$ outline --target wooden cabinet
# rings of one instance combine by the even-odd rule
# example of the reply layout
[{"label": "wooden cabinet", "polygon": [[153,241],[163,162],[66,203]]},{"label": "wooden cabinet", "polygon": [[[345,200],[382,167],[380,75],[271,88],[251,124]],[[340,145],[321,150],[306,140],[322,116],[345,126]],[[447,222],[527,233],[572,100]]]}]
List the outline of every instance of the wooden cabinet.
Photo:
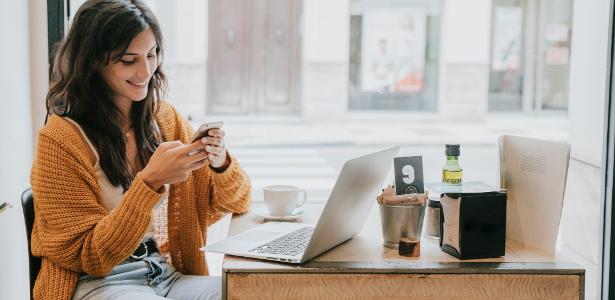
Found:
[{"label": "wooden cabinet", "polygon": [[[410,299],[466,299],[470,300],[493,299],[584,299],[585,270],[574,263],[562,258],[511,240],[507,241],[506,256],[497,258],[468,260],[461,261],[441,251],[437,240],[423,237],[421,241],[421,256],[416,258],[399,256],[396,250],[383,247],[378,210],[373,210],[364,228],[358,236],[328,251],[303,265],[295,265],[244,258],[225,256],[223,266],[223,294],[226,299],[375,299],[389,298]],[[249,212],[243,215],[234,217],[231,223],[230,234],[236,234],[263,222]],[[307,204],[303,222],[315,223],[322,209],[322,204]]]},{"label": "wooden cabinet", "polygon": [[463,270],[464,266],[451,266],[434,269],[423,269],[417,266],[406,266],[400,264],[397,269],[386,266],[379,268],[366,265],[357,269],[348,266],[335,269],[331,266],[308,269],[304,268],[283,273],[278,270],[252,270],[246,273],[227,270],[224,275],[226,283],[225,290],[227,299],[362,299],[398,298],[403,299],[462,299],[475,300],[490,299],[582,299],[583,276],[577,271],[562,269],[555,265],[541,266],[546,269],[534,270],[536,274],[528,273],[525,265],[505,264],[503,273],[493,273],[499,268],[470,268],[465,270],[471,272],[462,274],[456,273]]}]

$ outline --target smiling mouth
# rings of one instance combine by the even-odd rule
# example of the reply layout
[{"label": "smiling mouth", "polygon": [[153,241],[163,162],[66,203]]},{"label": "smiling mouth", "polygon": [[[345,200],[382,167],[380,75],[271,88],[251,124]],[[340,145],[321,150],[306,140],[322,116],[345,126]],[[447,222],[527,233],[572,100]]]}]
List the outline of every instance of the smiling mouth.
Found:
[{"label": "smiling mouth", "polygon": [[130,81],[127,80],[127,82],[131,85],[135,87],[143,88],[147,86],[147,81],[139,83]]}]

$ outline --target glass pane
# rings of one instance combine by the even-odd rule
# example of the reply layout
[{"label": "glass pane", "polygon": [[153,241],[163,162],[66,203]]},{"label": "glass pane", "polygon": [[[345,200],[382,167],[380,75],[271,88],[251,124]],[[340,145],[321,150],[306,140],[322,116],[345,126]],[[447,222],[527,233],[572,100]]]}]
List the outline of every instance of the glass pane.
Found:
[{"label": "glass pane", "polygon": [[522,55],[523,37],[522,33],[523,27],[523,8],[519,1],[493,1],[491,56],[489,82],[489,111],[512,110],[522,110],[522,78],[523,80]]},{"label": "glass pane", "polygon": [[539,84],[541,99],[541,104],[540,108],[547,109],[566,110],[568,106],[569,67],[572,26],[572,0],[548,0],[542,1],[541,18],[541,26],[543,26],[541,41],[544,46],[541,57],[542,76],[542,80]]},{"label": "glass pane", "polygon": [[439,5],[437,1],[364,1],[356,0],[351,2],[350,30],[349,97],[349,109],[354,110],[436,110],[436,103],[438,50],[437,43],[439,36]]}]

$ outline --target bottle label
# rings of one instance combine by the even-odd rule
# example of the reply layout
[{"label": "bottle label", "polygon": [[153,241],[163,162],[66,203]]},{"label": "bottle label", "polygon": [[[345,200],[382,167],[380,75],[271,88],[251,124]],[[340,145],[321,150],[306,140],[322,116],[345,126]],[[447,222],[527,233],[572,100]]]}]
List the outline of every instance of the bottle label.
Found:
[{"label": "bottle label", "polygon": [[462,171],[457,171],[443,170],[442,179],[443,182],[448,183],[461,183],[462,179]]}]

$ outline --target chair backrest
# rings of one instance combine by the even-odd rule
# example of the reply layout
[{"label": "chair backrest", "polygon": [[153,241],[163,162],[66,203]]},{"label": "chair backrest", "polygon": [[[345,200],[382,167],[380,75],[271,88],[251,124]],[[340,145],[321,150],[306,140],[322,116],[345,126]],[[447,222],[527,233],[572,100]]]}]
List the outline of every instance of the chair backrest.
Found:
[{"label": "chair backrest", "polygon": [[35,281],[39,272],[41,265],[41,259],[38,257],[32,255],[30,242],[32,229],[34,221],[34,217],[35,213],[34,208],[34,201],[33,194],[30,188],[28,188],[22,193],[21,198],[26,229],[29,259],[30,286],[30,291],[31,299],[33,298],[32,293],[34,287]]}]

